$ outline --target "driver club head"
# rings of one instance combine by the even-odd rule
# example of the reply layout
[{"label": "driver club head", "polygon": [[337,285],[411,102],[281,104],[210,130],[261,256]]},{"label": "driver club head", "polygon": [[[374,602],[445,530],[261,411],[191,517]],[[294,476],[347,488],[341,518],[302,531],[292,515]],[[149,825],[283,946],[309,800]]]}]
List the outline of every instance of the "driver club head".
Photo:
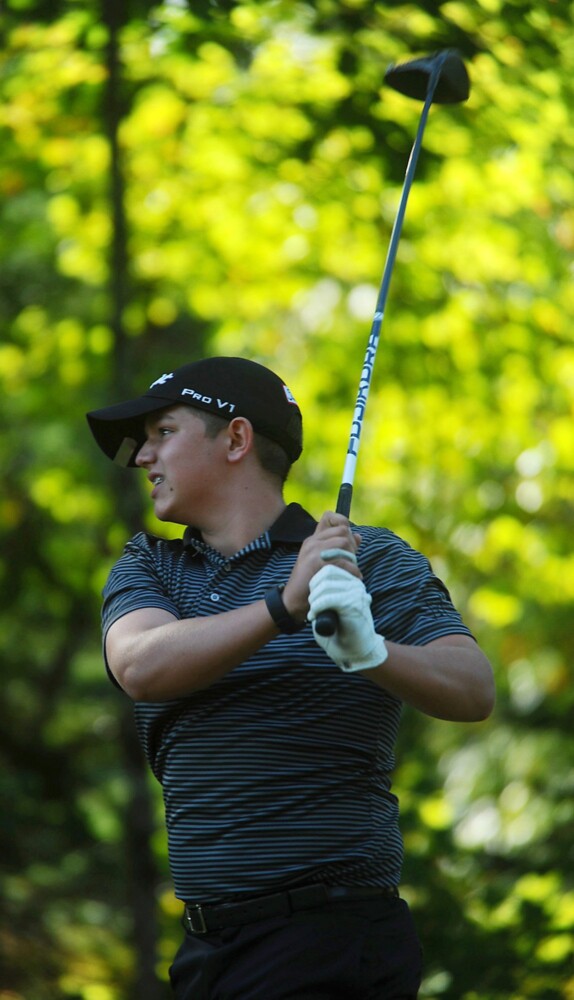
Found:
[{"label": "driver club head", "polygon": [[405,63],[391,65],[385,73],[384,81],[394,89],[408,96],[421,101],[426,101],[429,81],[438,61],[441,63],[439,75],[432,101],[441,104],[451,104],[464,102],[468,99],[470,91],[470,81],[465,65],[459,53],[455,50],[442,50],[431,55],[411,60]]}]

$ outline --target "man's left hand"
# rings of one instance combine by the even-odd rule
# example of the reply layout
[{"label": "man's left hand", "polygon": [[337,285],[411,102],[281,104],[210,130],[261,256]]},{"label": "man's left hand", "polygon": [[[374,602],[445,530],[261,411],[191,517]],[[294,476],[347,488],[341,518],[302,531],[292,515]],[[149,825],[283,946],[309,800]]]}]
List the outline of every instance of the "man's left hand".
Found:
[{"label": "man's left hand", "polygon": [[334,565],[326,565],[311,578],[309,592],[309,620],[313,623],[321,611],[332,610],[338,615],[338,630],[333,636],[322,636],[317,633],[313,624],[314,638],[330,657],[343,671],[354,671],[374,668],[384,662],[388,655],[384,638],[376,633],[370,608],[371,599],[361,579]]}]

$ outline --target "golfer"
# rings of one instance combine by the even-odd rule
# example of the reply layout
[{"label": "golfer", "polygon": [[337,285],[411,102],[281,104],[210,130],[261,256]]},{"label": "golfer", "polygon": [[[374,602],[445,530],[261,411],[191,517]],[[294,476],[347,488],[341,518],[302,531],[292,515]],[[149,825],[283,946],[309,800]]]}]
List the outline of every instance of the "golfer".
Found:
[{"label": "golfer", "polygon": [[[156,518],[183,526],[182,538],[168,541],[142,532],[129,541],[105,586],[103,614],[106,665],[112,679],[133,701],[138,732],[151,769],[163,788],[171,868],[177,897],[182,901],[184,938],[169,974],[177,1000],[408,1000],[417,996],[421,975],[420,946],[407,904],[400,896],[402,851],[397,800],[391,790],[393,751],[403,702],[445,720],[476,721],[489,716],[494,698],[491,668],[425,558],[387,529],[351,525],[344,516],[327,511],[318,522],[298,504],[285,504],[282,490],[290,467],[302,451],[302,413],[287,386],[269,369],[241,358],[213,357],[161,374],[139,398],[87,414],[96,442],[111,459],[145,471]],[[326,608],[335,610],[340,626],[333,637],[314,635],[313,621]]]}]

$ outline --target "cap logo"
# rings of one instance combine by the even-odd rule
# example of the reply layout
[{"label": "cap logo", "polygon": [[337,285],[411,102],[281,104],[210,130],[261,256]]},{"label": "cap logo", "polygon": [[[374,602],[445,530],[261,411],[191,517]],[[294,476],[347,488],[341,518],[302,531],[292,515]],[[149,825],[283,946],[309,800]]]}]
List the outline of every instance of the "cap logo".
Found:
[{"label": "cap logo", "polygon": [[[203,395],[199,392],[191,388],[185,388],[181,390],[181,396],[189,396],[194,400],[209,405],[213,403],[214,401],[212,396]],[[217,398],[215,401],[219,410],[228,409],[230,413],[233,413],[236,404],[234,403]]]},{"label": "cap logo", "polygon": [[283,389],[288,402],[297,406],[298,406],[296,400],[291,392],[287,386],[283,384]]},{"label": "cap logo", "polygon": [[165,373],[153,382],[148,388],[151,389],[158,385],[164,385],[168,380],[173,379],[175,373]]}]

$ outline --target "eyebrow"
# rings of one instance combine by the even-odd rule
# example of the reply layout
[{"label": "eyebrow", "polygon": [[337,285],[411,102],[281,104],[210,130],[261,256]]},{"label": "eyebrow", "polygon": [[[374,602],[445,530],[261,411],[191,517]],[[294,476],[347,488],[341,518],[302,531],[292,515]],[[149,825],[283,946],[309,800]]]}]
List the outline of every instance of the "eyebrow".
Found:
[{"label": "eyebrow", "polygon": [[155,427],[159,423],[166,420],[170,420],[175,423],[176,417],[170,409],[166,409],[152,414],[145,419],[144,424],[146,431],[151,428]]}]

